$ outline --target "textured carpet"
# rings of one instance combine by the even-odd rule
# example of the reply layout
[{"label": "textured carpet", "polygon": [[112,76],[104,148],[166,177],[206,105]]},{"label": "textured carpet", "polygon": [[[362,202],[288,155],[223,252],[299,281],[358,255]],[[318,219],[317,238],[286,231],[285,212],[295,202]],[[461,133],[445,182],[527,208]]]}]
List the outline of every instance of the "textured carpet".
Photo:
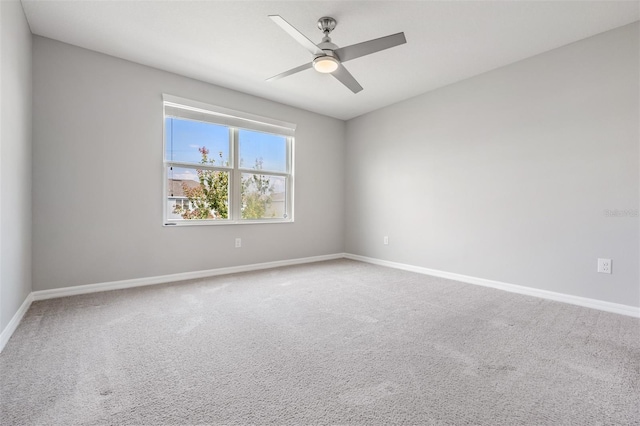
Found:
[{"label": "textured carpet", "polygon": [[1,425],[196,424],[484,424],[488,425],[547,424],[640,424],[640,321],[632,318],[348,260],[340,260],[170,284],[34,302],[0,357]]}]

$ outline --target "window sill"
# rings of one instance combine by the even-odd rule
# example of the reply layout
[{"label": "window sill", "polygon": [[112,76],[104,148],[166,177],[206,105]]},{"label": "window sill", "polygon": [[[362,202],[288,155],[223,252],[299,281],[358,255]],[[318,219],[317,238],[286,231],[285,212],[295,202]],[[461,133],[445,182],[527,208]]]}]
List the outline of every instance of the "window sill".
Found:
[{"label": "window sill", "polygon": [[240,221],[228,220],[187,220],[172,222],[171,221],[163,223],[163,227],[172,227],[195,226],[217,226],[240,225],[269,224],[281,224],[294,223],[294,219],[273,219],[271,220],[244,220]]}]

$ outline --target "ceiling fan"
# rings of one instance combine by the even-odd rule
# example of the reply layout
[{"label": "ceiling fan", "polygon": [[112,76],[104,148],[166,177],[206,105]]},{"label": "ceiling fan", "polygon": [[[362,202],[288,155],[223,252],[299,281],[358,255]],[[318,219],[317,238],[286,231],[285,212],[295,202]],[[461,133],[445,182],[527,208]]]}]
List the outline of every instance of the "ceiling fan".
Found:
[{"label": "ceiling fan", "polygon": [[272,81],[312,68],[321,73],[329,73],[354,93],[360,92],[363,88],[341,63],[406,43],[406,39],[403,32],[340,48],[331,42],[329,35],[336,27],[337,21],[331,17],[323,17],[319,19],[317,25],[324,35],[320,44],[316,45],[309,39],[279,15],[268,15],[272,20],[304,47],[314,56],[313,61],[284,72],[270,78],[266,81]]}]

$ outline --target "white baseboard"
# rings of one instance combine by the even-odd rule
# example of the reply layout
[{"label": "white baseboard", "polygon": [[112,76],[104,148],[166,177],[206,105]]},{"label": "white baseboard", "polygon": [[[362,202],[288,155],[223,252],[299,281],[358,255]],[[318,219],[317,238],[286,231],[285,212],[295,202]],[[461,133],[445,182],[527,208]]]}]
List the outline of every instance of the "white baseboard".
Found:
[{"label": "white baseboard", "polygon": [[134,279],[100,283],[31,292],[27,297],[22,305],[0,335],[0,353],[17,328],[17,327],[33,301],[78,295],[99,292],[159,284],[202,278],[221,275],[282,267],[344,258],[344,253],[333,254],[286,260],[213,269]]},{"label": "white baseboard", "polygon": [[25,299],[24,301],[9,323],[0,334],[0,354],[7,343],[17,328],[25,314],[29,308],[33,300],[33,295],[31,292]]},{"label": "white baseboard", "polygon": [[344,253],[337,253],[335,254],[325,255],[270,262],[212,269],[197,271],[142,278],[67,287],[48,290],[35,291],[32,293],[34,301],[98,292],[152,285],[195,279],[205,278],[214,276],[274,268],[279,267],[324,261],[344,258]]},{"label": "white baseboard", "polygon": [[640,318],[640,308],[631,306],[571,295],[544,290],[496,281],[454,273],[400,263],[346,253],[345,258],[388,267],[449,279],[466,283],[478,285],[502,290],[566,303],[579,306]]},{"label": "white baseboard", "polygon": [[229,267],[159,276],[84,285],[49,290],[35,291],[29,294],[19,309],[5,328],[0,334],[0,353],[2,351],[17,327],[33,301],[106,291],[174,282],[242,272],[247,272],[266,269],[345,258],[383,266],[425,274],[512,292],[571,304],[629,316],[640,318],[640,308],[636,307],[543,290],[437,270],[378,259],[346,253],[334,254]]}]

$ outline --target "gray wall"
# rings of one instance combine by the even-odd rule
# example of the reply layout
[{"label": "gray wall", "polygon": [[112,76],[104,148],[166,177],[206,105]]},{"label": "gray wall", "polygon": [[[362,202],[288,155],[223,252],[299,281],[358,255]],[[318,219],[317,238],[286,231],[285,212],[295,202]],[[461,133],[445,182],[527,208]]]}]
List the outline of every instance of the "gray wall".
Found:
[{"label": "gray wall", "polygon": [[0,38],[1,42],[0,57],[0,96],[1,100],[0,113],[0,331],[4,329],[31,291],[31,214],[32,210],[31,193],[31,134],[32,82],[31,78],[32,62],[32,37],[19,1],[0,1]]},{"label": "gray wall", "polygon": [[[34,37],[34,149],[33,288],[39,290],[200,270],[344,252],[344,145],[345,123],[341,121],[86,50],[41,37]],[[162,133],[163,125],[161,96],[162,92],[298,124],[295,151],[295,223],[223,226],[162,227]],[[242,237],[242,249],[234,249],[234,237]]]},{"label": "gray wall", "polygon": [[[34,37],[33,288],[38,290],[342,252],[350,253],[640,307],[639,217],[605,217],[604,210],[638,210],[640,195],[638,105],[638,27],[635,23],[511,65],[351,120],[344,122],[39,37]],[[162,117],[161,96],[163,92],[296,123],[296,222],[292,224],[162,228]],[[595,272],[596,257],[613,258],[613,275],[604,275]],[[243,237],[243,248],[233,249],[234,237]],[[391,238],[388,246],[381,244],[384,234]],[[3,203],[7,203],[3,168]]]},{"label": "gray wall", "polygon": [[[347,202],[346,252],[355,254],[633,306],[640,306],[639,261],[639,217],[605,217],[605,209],[639,209],[639,31],[637,22],[449,86],[351,120],[347,124],[346,196]],[[613,258],[613,275],[596,274],[597,257]],[[389,235],[389,246],[383,245],[383,235]]]}]

